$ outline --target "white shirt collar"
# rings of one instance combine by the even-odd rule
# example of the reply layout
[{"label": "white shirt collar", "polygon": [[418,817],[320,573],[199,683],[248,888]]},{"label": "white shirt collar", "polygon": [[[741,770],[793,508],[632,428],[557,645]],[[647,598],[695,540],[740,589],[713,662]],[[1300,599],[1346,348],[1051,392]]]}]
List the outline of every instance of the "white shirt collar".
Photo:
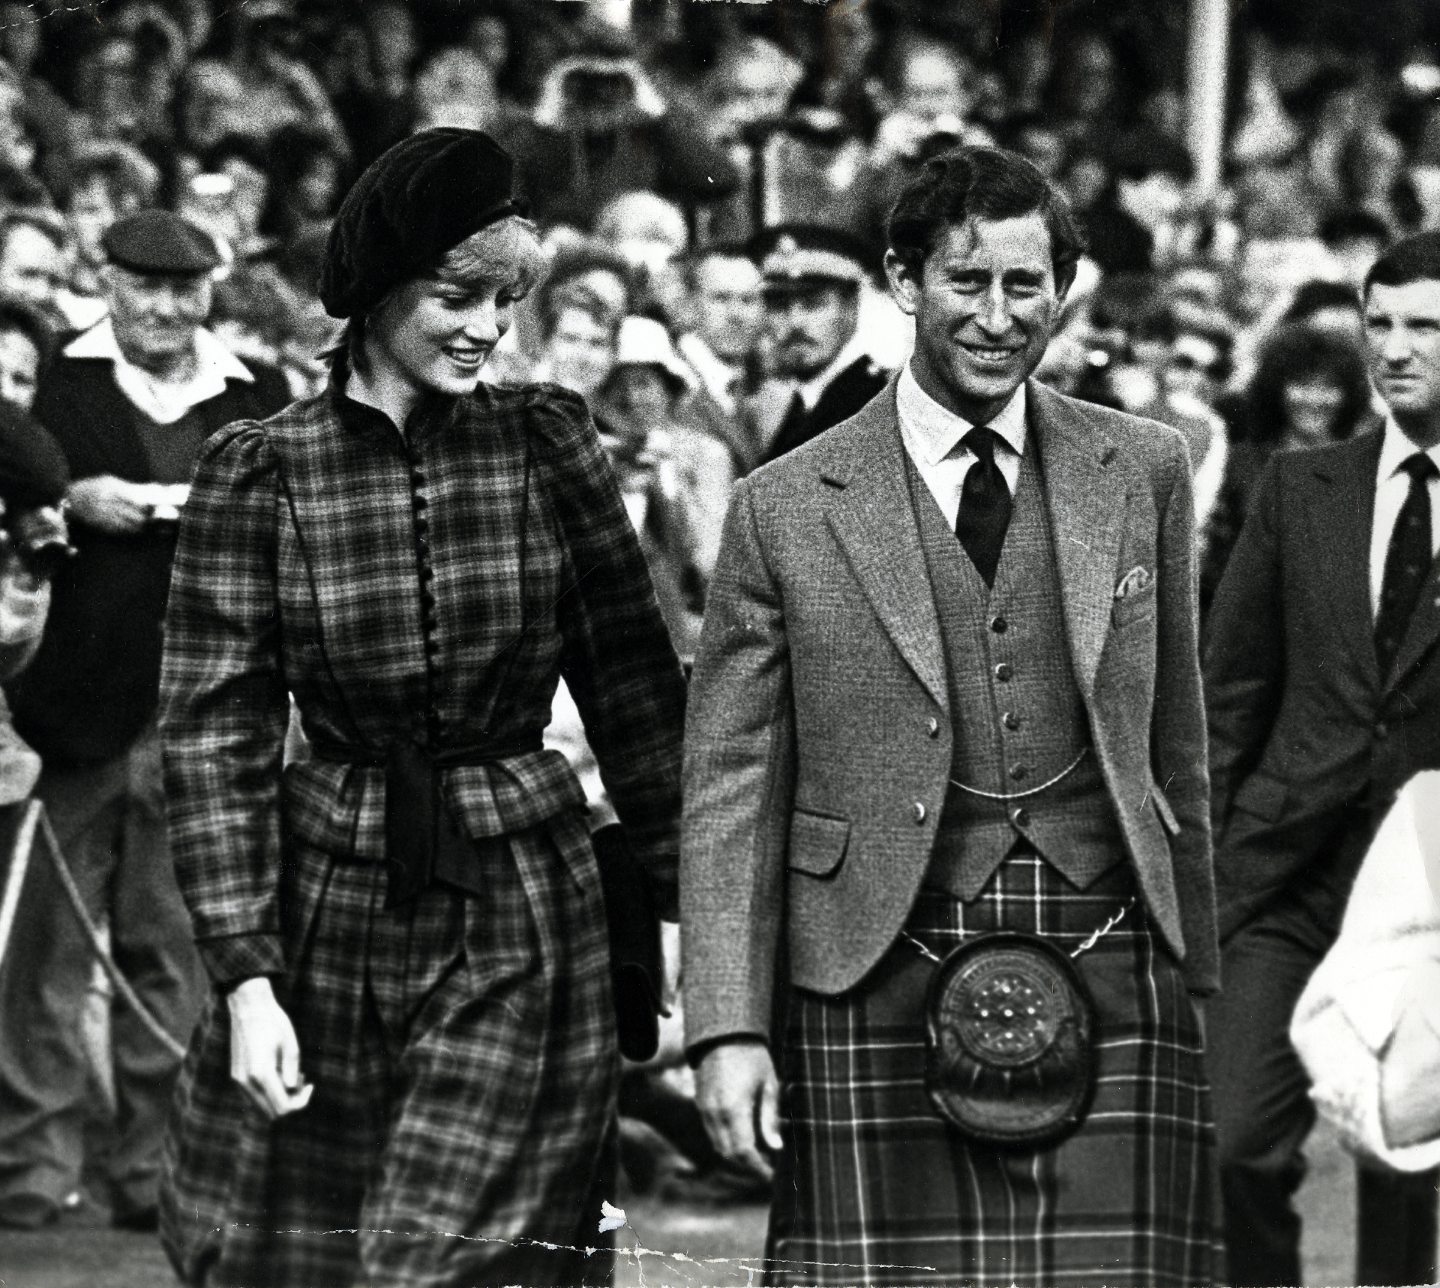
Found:
[{"label": "white shirt collar", "polygon": [[[1392,415],[1386,415],[1377,478],[1381,483],[1394,477],[1405,460],[1422,449],[1406,436]],[[1425,452],[1440,468],[1440,443]]]},{"label": "white shirt collar", "polygon": [[116,384],[142,412],[161,424],[173,423],[194,407],[224,392],[229,379],[253,383],[253,374],[214,334],[203,328],[197,328],[195,335],[196,371],[191,380],[179,385],[158,383],[124,356],[115,337],[112,318],[107,317],[71,342],[62,350],[67,357],[107,360],[114,365]]},{"label": "white shirt collar", "polygon": [[[914,377],[911,364],[907,362],[898,379],[896,393],[898,415],[911,429],[923,453],[925,463],[932,465],[949,456],[974,425],[941,404],[924,391]],[[988,426],[1010,446],[1017,456],[1023,456],[1026,438],[1027,386],[1022,382],[1006,405],[988,422]]]},{"label": "white shirt collar", "polygon": [[818,374],[805,381],[798,383],[795,387],[807,412],[812,411],[827,387],[840,372],[864,355],[864,345],[857,332],[845,344],[829,365]]}]

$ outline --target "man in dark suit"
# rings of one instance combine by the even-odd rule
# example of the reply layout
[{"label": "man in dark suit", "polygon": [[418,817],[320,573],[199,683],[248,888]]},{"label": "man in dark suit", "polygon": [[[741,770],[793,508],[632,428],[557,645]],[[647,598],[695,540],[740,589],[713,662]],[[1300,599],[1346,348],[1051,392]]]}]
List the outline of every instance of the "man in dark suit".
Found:
[{"label": "man in dark suit", "polygon": [[[1440,448],[1440,234],[1427,233],[1399,242],[1373,266],[1364,288],[1365,330],[1373,378],[1391,413],[1382,427],[1341,442],[1272,458],[1213,604],[1206,662],[1224,992],[1215,1010],[1211,1036],[1231,1279],[1239,1285],[1299,1285],[1299,1219],[1290,1202],[1304,1171],[1301,1149],[1314,1119],[1307,1079],[1287,1036],[1291,1015],[1307,979],[1336,937],[1352,880],[1379,819],[1407,778],[1440,762],[1440,571],[1435,564]],[[1412,1180],[1361,1169],[1358,1283],[1429,1283],[1434,1273],[1436,1195],[1434,1173]]]},{"label": "man in dark suit", "polygon": [[[199,1011],[199,976],[191,930],[170,863],[155,722],[164,616],[177,525],[197,452],[208,435],[232,420],[269,415],[289,399],[279,373],[242,364],[204,327],[218,255],[209,236],[171,213],[151,209],[119,219],[105,234],[107,318],[69,342],[42,378],[33,411],[59,441],[72,475],[65,504],[77,555],[55,578],[48,628],[34,663],[10,691],[16,727],[45,765],[37,790],[92,914],[108,923],[114,958],[154,1016],[183,1045]],[[0,1224],[35,1226],[54,1220],[80,1180],[85,1101],[85,1059],[77,1022],[92,974],[93,956],[57,886],[44,916],[27,925],[22,980],[11,980],[9,997],[25,1000],[0,1018]],[[106,1163],[113,1220],[122,1227],[153,1228],[163,1123],[179,1064],[122,1004],[110,1024],[117,1128]]]},{"label": "man in dark suit", "polygon": [[884,387],[888,377],[856,346],[860,290],[868,274],[865,247],[843,233],[817,226],[785,225],[760,234],[756,248],[761,267],[765,326],[768,336],[773,372],[788,394],[782,419],[769,438],[762,462],[773,461],[855,413]]},{"label": "man in dark suit", "polygon": [[[762,1171],[778,1149],[769,1256],[774,1282],[1209,1284],[1217,1232],[1211,1133],[1195,998],[1215,989],[1217,960],[1198,646],[1192,502],[1186,448],[1174,430],[1060,396],[1033,381],[1079,259],[1078,231],[1064,199],[1030,163],[997,149],[964,148],[932,160],[896,202],[885,264],[893,298],[916,322],[916,346],[901,375],[851,419],[737,484],[710,593],[687,717],[681,893],[687,1036],[702,1112],[721,1151]],[[926,1094],[971,1096],[977,1083],[950,1077],[952,1027],[927,1035],[927,996],[940,956],[997,928],[1069,955],[1095,1004],[1095,1100],[1069,1136],[1003,1146]],[[989,1112],[1035,1105],[1027,1088],[1075,1085],[1044,1056],[1064,991],[1032,987],[1025,968],[994,958],[976,966],[964,1030],[1001,1058],[982,1078]],[[784,1022],[771,1028],[782,971],[790,982]]]}]

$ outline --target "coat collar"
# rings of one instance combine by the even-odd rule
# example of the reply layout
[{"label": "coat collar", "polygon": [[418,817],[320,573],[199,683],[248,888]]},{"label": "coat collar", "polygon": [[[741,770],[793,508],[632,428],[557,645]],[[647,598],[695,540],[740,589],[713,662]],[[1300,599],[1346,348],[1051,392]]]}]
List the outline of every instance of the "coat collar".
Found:
[{"label": "coat collar", "polygon": [[[895,406],[894,379],[853,418],[821,438],[815,456],[820,479],[831,491],[826,513],[846,555],[897,649],[939,705],[948,706],[943,644],[906,478]],[[1032,380],[1027,389],[1030,423],[1039,451],[1051,517],[1066,627],[1078,683],[1087,696],[1092,692],[1110,616],[1126,494],[1119,447],[1084,409]]]}]

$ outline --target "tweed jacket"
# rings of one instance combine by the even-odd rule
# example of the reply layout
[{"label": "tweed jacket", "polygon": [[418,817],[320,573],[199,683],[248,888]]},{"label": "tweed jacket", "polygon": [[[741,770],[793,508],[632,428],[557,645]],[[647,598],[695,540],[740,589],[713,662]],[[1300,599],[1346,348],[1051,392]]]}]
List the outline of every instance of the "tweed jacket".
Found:
[{"label": "tweed jacket", "polygon": [[1213,774],[1213,816],[1221,934],[1227,937],[1306,875],[1307,868],[1334,840],[1355,806],[1368,812],[1376,826],[1404,783],[1420,770],[1440,768],[1440,560],[1432,566],[1389,675],[1381,674],[1374,645],[1369,558],[1382,430],[1374,429],[1342,442],[1274,455],[1256,487],[1251,511],[1217,592],[1207,632],[1205,673]]},{"label": "tweed jacket", "polygon": [[[398,739],[420,738],[445,746],[538,744],[562,673],[580,711],[613,805],[673,916],[683,682],[616,482],[582,399],[552,387],[482,388],[472,396],[421,407],[402,436],[386,417],[329,390],[262,422],[238,422],[211,438],[201,457],[180,529],[166,628],[161,713],[173,853],[205,963],[220,981],[283,971],[277,889],[283,834],[293,834],[328,853],[373,861],[384,857],[384,777],[380,768],[317,757],[280,768],[290,691],[312,742],[383,750]],[[525,750],[485,764],[457,764],[443,770],[443,793],[472,838],[496,838],[584,808],[582,791],[559,751]],[[594,892],[594,872],[575,872],[576,887]]]},{"label": "tweed jacket", "polygon": [[[738,485],[710,593],[687,719],[681,886],[688,1044],[739,1034],[768,1035],[779,938],[785,931],[789,977],[801,987],[834,995],[854,986],[892,945],[911,908],[930,861],[952,761],[953,731],[939,624],[905,478],[893,383],[857,415]],[[1213,991],[1217,982],[1205,740],[1196,637],[1196,562],[1188,458],[1175,431],[1070,399],[1030,382],[1028,422],[1042,453],[1069,647],[1100,764],[1146,904],[1194,992]],[[1153,574],[1144,590],[1117,600],[1116,586],[1137,566]]]}]

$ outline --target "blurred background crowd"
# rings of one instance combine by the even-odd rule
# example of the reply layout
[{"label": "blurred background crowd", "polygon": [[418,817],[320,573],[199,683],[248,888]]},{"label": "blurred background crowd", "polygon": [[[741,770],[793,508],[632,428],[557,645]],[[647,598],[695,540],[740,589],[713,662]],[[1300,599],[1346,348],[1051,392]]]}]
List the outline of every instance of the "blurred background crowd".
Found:
[{"label": "blurred background crowd", "polygon": [[[1274,449],[1348,436],[1377,413],[1359,352],[1358,283],[1382,247],[1401,234],[1440,224],[1440,8],[1421,0],[1251,0],[1229,43],[1221,181],[1198,186],[1186,108],[1187,6],[1142,0],[831,0],[827,3],[709,4],[670,0],[568,4],[515,0],[0,0],[0,398],[28,409],[56,352],[109,314],[104,234],[117,219],[152,206],[173,210],[212,235],[221,257],[206,326],[248,366],[279,372],[294,397],[318,390],[333,329],[313,290],[330,219],[353,176],[391,143],[426,125],[483,127],[513,151],[551,262],[547,280],[526,302],[486,378],[555,381],[587,396],[614,460],[680,653],[693,651],[731,485],[763,461],[857,410],[909,351],[908,323],[886,300],[879,273],[887,205],[917,165],[955,142],[994,142],[1017,150],[1062,184],[1081,217],[1091,246],[1039,377],[1064,391],[1154,417],[1180,428],[1192,449],[1207,600],[1242,522],[1257,469]],[[684,1098],[677,1032],[661,1054],[671,1071],[630,1080],[632,1180],[744,1194],[754,1183],[719,1169]]]}]

